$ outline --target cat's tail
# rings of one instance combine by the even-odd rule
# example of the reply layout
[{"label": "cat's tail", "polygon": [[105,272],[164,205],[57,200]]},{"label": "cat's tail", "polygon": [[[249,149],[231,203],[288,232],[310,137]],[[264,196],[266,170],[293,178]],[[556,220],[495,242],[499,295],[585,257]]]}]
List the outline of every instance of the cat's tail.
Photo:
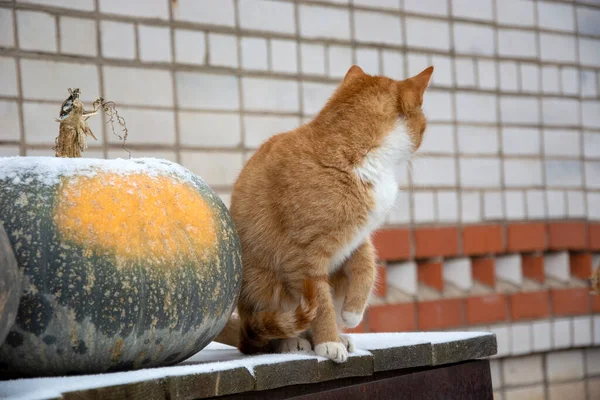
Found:
[{"label": "cat's tail", "polygon": [[281,339],[298,336],[301,333],[309,329],[312,322],[316,316],[318,307],[316,286],[314,280],[308,279],[303,282],[303,294],[300,303],[296,309],[292,311],[264,311],[255,313],[249,316],[242,324],[240,334],[238,346],[241,352],[249,354],[268,351],[267,347],[272,339]]}]

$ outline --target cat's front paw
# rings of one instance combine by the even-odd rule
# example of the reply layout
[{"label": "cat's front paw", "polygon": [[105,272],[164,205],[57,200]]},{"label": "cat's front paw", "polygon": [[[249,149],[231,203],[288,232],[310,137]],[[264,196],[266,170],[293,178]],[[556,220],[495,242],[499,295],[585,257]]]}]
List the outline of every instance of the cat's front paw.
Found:
[{"label": "cat's front paw", "polygon": [[345,344],[338,342],[324,342],[316,345],[314,350],[317,355],[328,358],[337,363],[343,363],[347,360],[348,356],[348,351]]},{"label": "cat's front paw", "polygon": [[298,337],[291,338],[281,339],[277,345],[276,352],[283,353],[303,351],[308,351],[312,350],[312,346],[308,340]]},{"label": "cat's front paw", "polygon": [[360,323],[362,321],[363,315],[362,313],[357,313],[346,311],[342,311],[342,320],[345,327],[349,328],[353,328],[357,327]]},{"label": "cat's front paw", "polygon": [[341,341],[346,347],[349,353],[353,353],[355,350],[355,346],[350,336],[348,335],[340,334],[339,336]]}]

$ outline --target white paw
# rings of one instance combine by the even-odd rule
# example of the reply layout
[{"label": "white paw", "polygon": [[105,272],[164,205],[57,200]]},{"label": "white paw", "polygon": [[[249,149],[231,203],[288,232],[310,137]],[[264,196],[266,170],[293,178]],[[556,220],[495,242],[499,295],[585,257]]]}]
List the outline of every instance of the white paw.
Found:
[{"label": "white paw", "polygon": [[297,337],[291,338],[283,339],[278,343],[276,351],[280,353],[296,352],[301,351],[308,351],[312,350],[311,344],[308,340]]},{"label": "white paw", "polygon": [[348,351],[346,347],[343,343],[337,342],[325,342],[315,346],[315,353],[320,356],[328,358],[337,363],[342,363],[346,361],[348,357]]},{"label": "white paw", "polygon": [[339,336],[341,341],[346,347],[348,351],[348,352],[353,353],[355,350],[355,346],[350,336],[341,334]]},{"label": "white paw", "polygon": [[342,319],[345,326],[349,328],[353,328],[358,326],[362,320],[363,315],[361,314],[346,311],[342,311]]}]

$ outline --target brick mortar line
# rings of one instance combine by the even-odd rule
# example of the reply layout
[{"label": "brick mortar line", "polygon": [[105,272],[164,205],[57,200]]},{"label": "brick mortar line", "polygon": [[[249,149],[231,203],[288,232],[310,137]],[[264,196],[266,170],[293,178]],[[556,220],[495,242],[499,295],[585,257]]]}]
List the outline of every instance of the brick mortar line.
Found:
[{"label": "brick mortar line", "polygon": [[[23,106],[23,81],[21,71],[21,58],[18,54],[14,59],[17,82],[17,95],[19,126],[20,131],[19,134],[20,139],[19,152],[21,156],[26,156],[26,150],[25,125]],[[17,20],[16,15],[16,11],[12,9],[11,15],[13,26],[13,31],[15,47],[18,49],[20,48],[20,42],[18,32]]]},{"label": "brick mortar line", "polygon": [[[181,163],[182,154],[181,153],[181,126],[180,126],[178,94],[176,70],[171,70],[170,72],[172,89],[172,97],[174,113],[174,137],[175,141],[170,148],[175,152],[176,162]],[[175,64],[176,60],[176,48],[175,29],[169,29],[169,36],[171,51],[170,55],[172,60],[171,65]],[[169,22],[171,23],[173,19],[173,2],[168,0],[168,6]],[[208,41],[208,36],[205,32],[205,45]],[[208,46],[205,47],[206,54],[208,54]],[[108,147],[108,142],[105,142],[105,147]]]}]

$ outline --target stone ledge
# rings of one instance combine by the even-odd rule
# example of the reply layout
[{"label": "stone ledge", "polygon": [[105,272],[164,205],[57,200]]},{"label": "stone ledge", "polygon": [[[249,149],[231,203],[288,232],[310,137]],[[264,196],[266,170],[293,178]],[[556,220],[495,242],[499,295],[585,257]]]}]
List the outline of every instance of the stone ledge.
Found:
[{"label": "stone ledge", "polygon": [[488,357],[497,353],[496,335],[486,332],[423,332],[411,333],[352,334],[357,349],[344,364],[337,364],[309,353],[272,354],[253,356],[243,356],[237,349],[214,342],[191,358],[175,366],[126,372],[66,377],[25,379],[0,382],[0,395],[12,399],[27,397],[35,399],[61,398],[66,399],[96,398],[169,399],[197,399],[248,392],[268,390],[287,386],[315,383],[355,377],[367,377],[379,372],[404,370],[419,367],[431,367]]}]

